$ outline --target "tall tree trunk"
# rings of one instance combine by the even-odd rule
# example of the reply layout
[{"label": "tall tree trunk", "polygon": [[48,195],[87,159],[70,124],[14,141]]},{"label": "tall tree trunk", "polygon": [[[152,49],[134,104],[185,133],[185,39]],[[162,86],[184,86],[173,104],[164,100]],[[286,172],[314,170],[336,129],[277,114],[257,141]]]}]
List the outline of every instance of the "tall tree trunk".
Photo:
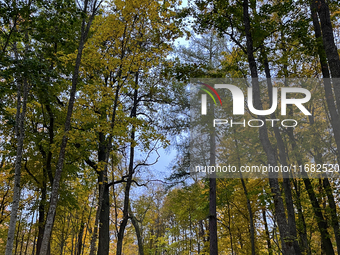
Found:
[{"label": "tall tree trunk", "polygon": [[[131,135],[130,152],[129,164],[128,168],[128,172],[125,189],[124,195],[123,212],[123,219],[121,223],[119,228],[118,235],[116,255],[121,255],[122,253],[123,242],[124,236],[124,232],[129,218],[130,200],[130,192],[134,170],[134,156],[135,150],[134,146],[135,136],[136,130],[135,132],[135,127],[132,127]],[[133,102],[133,107],[131,113],[131,118],[136,118],[137,114],[138,102],[138,87],[137,89],[138,83],[138,73],[137,71],[135,81],[135,85],[136,87],[134,91]]]},{"label": "tall tree trunk", "polygon": [[[334,37],[332,25],[330,15],[329,7],[325,0],[317,0],[315,4],[318,12],[321,25],[323,44],[327,58],[332,78],[340,78],[340,61],[339,56],[335,42]],[[340,109],[340,79],[334,79],[333,82],[334,89],[336,102],[338,110]]]},{"label": "tall tree trunk", "polygon": [[[329,181],[325,172],[324,175],[323,182],[320,178],[320,187],[323,186],[327,196],[330,212],[331,220],[331,224],[334,231],[335,238],[337,246],[337,251],[338,255],[340,255],[340,236],[339,223],[337,215],[337,209],[333,193],[333,190]],[[322,165],[323,163],[322,154],[318,146],[315,146],[314,149],[315,158],[315,162]],[[309,117],[310,125],[314,125],[315,124],[314,120],[314,116],[307,116]]]},{"label": "tall tree trunk", "polygon": [[27,251],[30,241],[32,228],[34,220],[35,212],[37,211],[34,211],[32,217],[32,218],[29,229],[27,240],[25,248],[25,252],[24,254],[26,255],[27,253]]},{"label": "tall tree trunk", "polygon": [[305,220],[302,209],[300,191],[300,183],[296,180],[293,181],[296,193],[296,206],[298,213],[298,223],[299,221],[298,228],[297,228],[299,233],[302,253],[306,253],[307,255],[311,255],[311,248],[308,243],[307,234],[307,228]]},{"label": "tall tree trunk", "polygon": [[[250,231],[251,247],[251,251],[252,255],[254,255],[256,254],[255,245],[255,230],[253,214],[249,197],[245,182],[244,181],[242,174],[242,172],[240,172],[240,177],[241,181],[245,196],[246,196],[247,206],[249,217]],[[239,151],[238,141],[235,135],[235,129],[233,129],[235,144],[237,155],[238,170],[241,166],[241,161]]]},{"label": "tall tree trunk", "polygon": [[[281,194],[279,183],[277,178],[277,174],[273,173],[269,173],[269,183],[272,191],[274,195],[275,212],[279,228],[281,238],[282,246],[282,250],[284,255],[292,255],[296,254],[294,247],[294,240],[290,237],[289,228],[286,219],[285,210]],[[250,22],[248,0],[243,0],[243,14],[246,38],[247,52],[248,61],[251,73],[253,89],[253,95],[254,107],[259,110],[263,110],[262,103],[260,97],[260,91],[258,79],[258,74],[256,62],[254,56],[253,42],[251,32],[251,27]],[[266,125],[259,128],[259,135],[261,143],[267,156],[268,163],[273,166],[276,166],[276,161],[273,148],[269,140]],[[264,116],[258,116],[258,118],[265,122]]]},{"label": "tall tree trunk", "polygon": [[[214,171],[211,175],[210,173],[209,182],[209,233],[210,251],[210,255],[214,255],[218,254],[218,247],[217,230],[217,226],[216,203],[216,174]],[[211,131],[209,144],[210,142],[210,166],[214,166],[216,165],[215,152],[216,147],[215,144],[215,131],[213,128]],[[214,108],[213,104],[211,104],[210,111],[210,115],[213,119],[214,115]]]},{"label": "tall tree trunk", "polygon": [[268,250],[268,254],[270,255],[274,254],[272,252],[272,249],[270,239],[270,235],[268,227],[268,225],[266,217],[266,212],[264,208],[262,208],[262,215],[264,223],[265,228],[266,238]]},{"label": "tall tree trunk", "polygon": [[[303,180],[306,187],[307,192],[313,208],[314,213],[316,217],[317,223],[321,236],[321,238],[322,246],[325,251],[327,255],[334,255],[334,251],[328,230],[328,226],[327,222],[324,218],[321,207],[320,206],[313,188],[313,186],[306,172],[303,170],[301,174],[302,174]],[[293,150],[297,148],[297,145],[293,134],[293,130],[289,128],[288,129],[288,136]],[[298,165],[303,165],[303,163],[299,156],[298,155],[297,160]]]},{"label": "tall tree trunk", "polygon": [[331,224],[334,231],[337,247],[337,253],[340,254],[340,238],[339,223],[337,213],[337,208],[333,193],[333,190],[328,178],[326,177],[324,178],[323,179],[323,186],[325,190],[327,195],[328,201],[331,217]]},{"label": "tall tree trunk", "polygon": [[256,254],[255,245],[255,230],[254,225],[253,214],[250,201],[249,198],[248,192],[241,172],[240,171],[241,177],[241,181],[242,185],[246,198],[247,202],[247,206],[249,217],[250,228],[251,246],[251,254],[254,255]]},{"label": "tall tree trunk", "polygon": [[107,255],[109,254],[110,234],[109,236],[110,216],[110,212],[109,191],[109,187],[107,183],[103,183],[104,189],[103,187],[102,204],[100,213],[99,228],[99,236],[98,251],[97,255]]},{"label": "tall tree trunk", "polygon": [[[25,123],[25,119],[27,102],[29,86],[27,79],[23,76],[23,85],[18,83],[17,88],[17,107],[16,118],[17,122],[16,123],[17,127],[16,130],[17,144],[17,148],[15,164],[15,173],[14,182],[13,199],[11,207],[11,211],[10,220],[7,239],[5,255],[12,255],[15,232],[16,226],[17,216],[19,205],[21,193],[20,180],[21,182],[21,166],[23,147],[25,131],[24,127]],[[21,97],[21,90],[23,90],[23,97]],[[22,112],[21,109],[21,100],[23,100],[22,103]]]},{"label": "tall tree trunk", "polygon": [[38,212],[38,235],[36,251],[36,255],[39,255],[41,247],[41,245],[44,233],[45,219],[45,213],[46,195],[46,184],[43,180],[43,186],[41,189],[41,198],[39,203]]},{"label": "tall tree trunk", "polygon": [[[93,229],[90,245],[90,251],[89,255],[93,255],[95,254],[96,242],[97,238],[98,226],[100,219],[100,215],[101,211],[102,203],[103,198],[102,198],[104,191],[104,185],[99,185],[99,193],[98,206],[95,219],[94,230]],[[89,218],[88,225],[90,221],[90,216]],[[103,167],[107,167],[107,165],[106,165]]]},{"label": "tall tree trunk", "polygon": [[15,250],[14,254],[17,255],[17,251],[19,243],[20,228],[21,226],[22,212],[21,213],[19,219],[17,233],[15,243]]},{"label": "tall tree trunk", "polygon": [[139,255],[144,255],[143,244],[142,234],[140,229],[139,224],[136,218],[133,214],[131,208],[130,209],[130,218],[133,225],[134,226],[137,238],[138,246]]},{"label": "tall tree trunk", "polygon": [[86,23],[87,12],[88,6],[88,0],[85,0],[84,4],[84,8],[82,12],[84,16],[81,29],[80,38],[77,55],[76,59],[75,66],[72,78],[72,84],[65,123],[64,130],[64,134],[61,143],[59,156],[57,164],[53,183],[52,188],[49,210],[47,215],[43,239],[41,247],[40,255],[46,255],[48,251],[49,243],[52,231],[58,201],[59,193],[59,189],[61,177],[62,174],[67,142],[67,134],[71,127],[71,120],[75,99],[79,74],[79,69],[80,67],[83,49],[88,35],[89,30],[95,15],[99,6],[101,2],[97,6],[97,0],[94,1],[92,7],[92,13],[87,24]]},{"label": "tall tree trunk", "polygon": [[78,235],[77,250],[76,254],[79,255],[81,255],[82,249],[83,239],[83,235],[85,227],[85,223],[83,221],[83,217],[82,219]]},{"label": "tall tree trunk", "polygon": [[[288,224],[289,232],[291,240],[294,240],[294,249],[297,254],[301,254],[301,252],[297,239],[296,225],[294,208],[290,182],[290,177],[288,172],[283,172],[283,185],[287,210],[288,218]],[[285,148],[283,140],[280,132],[277,126],[273,126],[274,133],[279,151],[279,155],[280,161],[283,166],[288,166]],[[267,84],[270,102],[269,104],[272,105],[273,101],[272,96],[273,86],[272,84],[270,70],[268,61],[267,56],[263,48],[262,54],[264,59],[263,63],[267,80]],[[272,113],[271,116],[272,119],[276,119],[275,113]]]},{"label": "tall tree trunk", "polygon": [[[99,141],[98,162],[104,163],[105,165],[104,169],[100,169],[98,175],[99,191],[104,193],[98,196],[102,198],[101,204],[101,208],[99,222],[99,232],[98,255],[109,255],[109,247],[110,237],[109,233],[110,219],[110,207],[109,190],[107,174],[107,160],[108,146],[106,145],[105,136],[103,133],[100,133],[99,136],[100,143]],[[102,114],[103,118],[106,115]]]},{"label": "tall tree trunk", "polygon": [[326,254],[329,255],[334,255],[334,251],[331,240],[330,241],[330,236],[328,232],[328,226],[327,222],[324,218],[321,210],[322,210],[320,206],[312,186],[310,179],[306,176],[303,177],[303,178],[306,188],[308,194],[312,204],[314,213],[316,217],[319,230],[321,234],[322,244]]},{"label": "tall tree trunk", "polygon": [[324,45],[322,38],[321,30],[316,10],[317,10],[316,1],[312,0],[310,2],[311,15],[313,23],[314,30],[317,43],[317,47],[321,68],[322,74],[324,79],[323,80],[325,93],[325,97],[329,113],[330,113],[330,120],[333,130],[335,140],[337,147],[337,155],[339,161],[340,159],[340,132],[338,128],[340,125],[340,120],[336,105],[335,104],[334,99],[330,77],[330,75]]}]

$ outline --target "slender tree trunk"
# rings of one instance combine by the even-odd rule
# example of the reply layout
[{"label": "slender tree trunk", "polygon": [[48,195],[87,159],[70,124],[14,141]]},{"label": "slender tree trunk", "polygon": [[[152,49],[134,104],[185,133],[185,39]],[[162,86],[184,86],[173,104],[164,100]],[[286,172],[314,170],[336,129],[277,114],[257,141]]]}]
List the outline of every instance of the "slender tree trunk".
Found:
[{"label": "slender tree trunk", "polygon": [[[210,174],[209,179],[209,233],[210,251],[210,255],[214,255],[218,254],[218,247],[217,230],[217,226],[216,203],[216,173],[214,172]],[[216,151],[215,130],[211,128],[210,139],[209,137],[210,149],[210,166],[215,166],[216,164]],[[213,104],[211,104],[209,109],[211,118],[214,118],[214,108]]]},{"label": "slender tree trunk", "polygon": [[299,221],[298,227],[300,239],[302,253],[304,253],[304,251],[307,255],[311,255],[311,249],[308,243],[307,234],[307,228],[305,220],[302,209],[300,191],[300,185],[298,181],[296,180],[293,181],[296,193],[296,202],[298,214],[298,223]]},{"label": "slender tree trunk", "polygon": [[340,238],[339,223],[337,213],[337,208],[333,193],[333,190],[330,183],[328,178],[326,177],[324,178],[323,179],[323,186],[326,192],[327,197],[331,216],[331,223],[334,231],[337,247],[337,253],[340,254]]},{"label": "slender tree trunk", "polygon": [[[255,245],[255,229],[254,225],[253,214],[249,197],[246,185],[243,178],[241,171],[240,173],[240,177],[243,189],[246,197],[248,213],[249,214],[250,232],[251,245],[251,249],[252,255],[254,255],[256,254]],[[239,150],[238,141],[235,135],[235,129],[233,130],[234,134],[235,146],[236,148],[238,165],[238,169],[240,169],[241,165],[241,161],[239,153]]]},{"label": "slender tree trunk", "polygon": [[[269,183],[272,191],[274,195],[275,212],[279,228],[281,238],[283,254],[286,255],[292,255],[296,254],[294,247],[294,240],[290,238],[289,229],[286,219],[285,210],[281,194],[279,183],[277,178],[277,174],[273,173],[269,173]],[[253,89],[253,95],[254,107],[259,110],[263,110],[262,103],[260,97],[260,90],[258,80],[258,74],[256,62],[254,56],[253,41],[252,39],[250,22],[248,0],[243,0],[243,10],[246,39],[248,61],[251,73]],[[273,148],[269,140],[266,125],[259,128],[259,135],[261,143],[267,156],[268,163],[273,166],[276,166],[276,161]],[[264,116],[258,116],[258,118],[265,122]]]},{"label": "slender tree trunk", "polygon": [[[254,255],[256,254],[255,245],[255,230],[254,226],[253,213],[252,211],[250,202],[248,193],[243,177],[241,176],[241,181],[244,192],[246,197],[247,203],[248,215],[249,213],[250,230],[251,244],[252,250],[251,248],[252,255]],[[241,174],[242,176],[242,173],[240,173]]]},{"label": "slender tree trunk", "polygon": [[144,255],[143,244],[142,234],[140,229],[139,224],[136,218],[132,213],[132,211],[130,208],[130,218],[133,225],[134,226],[137,238],[138,245],[139,255]]},{"label": "slender tree trunk", "polygon": [[[129,218],[130,198],[130,192],[134,170],[134,157],[135,149],[133,143],[135,140],[135,129],[133,126],[131,133],[131,141],[132,141],[130,145],[130,157],[129,161],[128,174],[125,189],[123,208],[123,219],[121,223],[119,228],[118,235],[117,246],[116,255],[121,255],[122,253],[123,242],[124,236],[124,232]],[[138,89],[136,88],[134,92],[133,109],[132,107],[131,116],[134,119],[137,115],[138,99],[137,101],[138,95]],[[136,79],[135,86],[138,86],[138,71],[136,74]]]},{"label": "slender tree trunk", "polygon": [[38,214],[38,237],[36,251],[36,255],[39,255],[44,232],[45,214],[46,195],[46,184],[43,180],[43,186],[41,189],[41,199],[39,203]]},{"label": "slender tree trunk", "polygon": [[[97,238],[98,226],[100,219],[100,215],[101,211],[102,203],[103,198],[102,198],[104,191],[104,185],[99,185],[100,188],[99,193],[98,206],[96,214],[94,228],[91,239],[90,246],[90,255],[94,255],[95,254],[96,242]],[[107,165],[103,166],[106,167],[107,167]]]},{"label": "slender tree trunk", "polygon": [[[283,172],[283,185],[287,210],[288,218],[288,225],[290,237],[291,240],[294,240],[294,249],[297,254],[301,254],[301,252],[297,239],[296,225],[294,208],[290,182],[290,177],[288,172]],[[288,166],[285,148],[283,140],[280,132],[277,126],[274,125],[273,128],[275,136],[279,150],[280,163],[284,166]],[[272,98],[273,92],[272,94],[273,89],[269,65],[266,53],[265,53],[263,49],[264,64],[267,81],[267,84],[270,101],[270,105],[272,105]],[[272,113],[271,116],[272,119],[276,119],[275,113]]]},{"label": "slender tree trunk", "polygon": [[99,195],[102,199],[101,203],[101,208],[99,222],[99,234],[98,255],[109,255],[109,246],[110,238],[109,234],[110,218],[110,208],[109,189],[107,175],[107,160],[108,146],[106,145],[105,136],[102,132],[99,135],[100,142],[99,145],[98,158],[98,162],[102,162],[106,165],[103,170],[99,170],[98,180],[99,186],[99,190],[104,193]]},{"label": "slender tree trunk", "polygon": [[272,252],[272,249],[270,239],[270,235],[268,227],[268,225],[266,217],[266,212],[264,208],[262,208],[262,215],[264,223],[265,228],[266,238],[268,250],[268,254],[270,255],[274,254]]},{"label": "slender tree trunk", "polygon": [[321,210],[322,210],[320,206],[314,191],[310,180],[308,177],[304,176],[303,178],[306,188],[307,191],[312,204],[314,213],[316,217],[319,230],[321,234],[322,244],[326,254],[329,255],[334,255],[334,251],[331,240],[330,241],[330,236],[328,232],[328,226],[327,222],[324,218]]},{"label": "slender tree trunk", "polygon": [[233,236],[231,230],[231,216],[230,203],[228,199],[227,203],[228,215],[228,226],[229,224],[228,228],[229,232],[230,243],[231,251],[231,255],[234,255],[235,254],[234,249]]},{"label": "slender tree trunk", "polygon": [[[92,22],[96,13],[98,7],[97,4],[97,0],[93,1],[93,8],[92,13],[87,24],[86,24],[86,18],[83,19],[82,24],[81,31],[80,36],[81,34],[75,65],[75,67],[72,78],[72,88],[71,88],[69,101],[65,124],[64,129],[64,134],[61,142],[60,151],[53,183],[50,201],[50,205],[46,220],[46,221],[43,239],[41,247],[40,255],[46,255],[48,252],[49,243],[52,231],[58,201],[59,193],[59,189],[60,183],[63,167],[66,150],[67,140],[67,134],[71,127],[71,120],[75,99],[79,74],[79,70],[81,62],[82,54],[85,42]],[[85,0],[83,12],[84,16],[87,16],[88,0]]]},{"label": "slender tree trunk", "polygon": [[85,227],[85,223],[83,222],[83,218],[80,225],[80,227],[78,235],[77,250],[76,254],[79,255],[81,255],[83,239],[83,235]]},{"label": "slender tree trunk", "polygon": [[[334,231],[335,238],[337,246],[337,251],[338,255],[340,255],[340,236],[339,223],[337,215],[337,209],[333,193],[333,190],[329,181],[325,172],[324,175],[323,181],[319,178],[320,183],[320,187],[324,186],[323,187],[326,193],[328,201],[330,211],[331,219],[331,224]],[[318,146],[314,146],[315,161],[319,164],[323,164],[322,155]],[[313,116],[309,116],[310,125],[314,125],[314,118]]]},{"label": "slender tree trunk", "polygon": [[[117,246],[117,250],[116,255],[122,255],[122,249],[123,245],[124,233],[126,226],[128,222],[129,216],[128,217],[129,209],[129,197],[132,179],[132,175],[131,178],[129,176],[126,183],[125,192],[124,202],[123,213],[123,219],[120,225],[118,235]],[[130,165],[131,163],[131,154],[130,156]],[[130,154],[132,150],[130,148]],[[134,149],[132,146],[131,148],[134,150]]]},{"label": "slender tree trunk", "polygon": [[30,242],[32,227],[34,220],[35,212],[34,210],[32,217],[32,218],[29,229],[27,240],[25,248],[25,252],[24,254],[26,255],[27,254],[27,250]]},{"label": "slender tree trunk", "polygon": [[[23,85],[17,85],[17,107],[16,120],[17,130],[16,134],[17,138],[17,148],[15,166],[14,188],[13,193],[13,199],[11,207],[11,211],[10,220],[7,239],[5,255],[12,255],[16,224],[19,205],[21,194],[21,189],[20,185],[21,177],[21,166],[23,147],[25,131],[24,127],[25,123],[25,119],[27,102],[29,86],[26,78],[24,76],[23,81]],[[21,96],[21,91],[23,88],[23,98]],[[21,99],[23,99],[22,105],[22,112],[21,109]]]},{"label": "slender tree trunk", "polygon": [[[334,37],[332,25],[330,15],[329,7],[325,0],[317,0],[315,4],[318,12],[321,25],[323,44],[327,58],[332,78],[340,78],[340,61],[339,56],[335,42]],[[334,79],[333,82],[334,89],[336,102],[338,110],[340,109],[340,79]]]},{"label": "slender tree trunk", "polygon": [[325,93],[325,97],[329,113],[330,113],[330,121],[333,128],[333,132],[336,144],[338,149],[337,154],[338,160],[340,160],[340,132],[338,128],[340,125],[340,120],[336,105],[335,105],[331,82],[327,59],[322,38],[321,30],[316,10],[317,10],[316,1],[312,0],[310,2],[311,15],[313,23],[314,30],[317,43],[317,47],[321,68],[322,74],[324,79],[323,80]]},{"label": "slender tree trunk", "polygon": [[14,254],[17,255],[17,251],[19,243],[19,238],[21,223],[22,211],[19,218],[17,233],[15,243],[15,250]]},{"label": "slender tree trunk", "polygon": [[24,239],[25,235],[25,231],[23,231],[22,238],[21,237],[20,251],[20,255],[22,255],[23,247]]},{"label": "slender tree trunk", "polygon": [[[87,220],[86,229],[85,233],[84,240],[86,240],[87,234],[88,230],[91,235],[91,231],[89,227],[90,223],[90,220],[92,216],[92,210],[94,207],[94,206],[96,195],[97,187],[94,192],[93,198],[90,209],[89,215]],[[82,246],[81,253],[81,255],[83,255],[85,247],[85,243],[87,242],[84,242]],[[99,215],[97,220],[97,216],[96,214],[95,222],[95,226],[96,226],[99,220]],[[92,243],[92,239],[91,237],[90,250],[91,252],[92,245],[91,247]]]},{"label": "slender tree trunk", "polygon": [[[302,171],[302,175],[305,186],[310,200],[313,208],[314,213],[316,217],[317,223],[321,236],[321,238],[322,246],[327,255],[334,255],[334,251],[328,230],[328,226],[327,222],[324,218],[321,207],[320,206],[315,193],[311,182],[306,172]],[[292,129],[288,129],[288,134],[292,147],[293,150],[297,148],[297,144],[296,144]],[[303,165],[302,161],[298,156],[297,161],[298,165]]]}]

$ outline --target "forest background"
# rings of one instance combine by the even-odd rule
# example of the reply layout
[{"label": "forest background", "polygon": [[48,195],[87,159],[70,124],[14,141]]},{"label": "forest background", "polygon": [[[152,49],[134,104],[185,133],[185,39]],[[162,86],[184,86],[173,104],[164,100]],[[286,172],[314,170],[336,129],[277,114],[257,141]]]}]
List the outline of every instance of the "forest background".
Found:
[{"label": "forest background", "polygon": [[[267,109],[272,103],[273,78],[312,78],[318,81],[317,86],[301,85],[312,92],[312,99],[305,105],[312,115],[303,118],[296,107],[289,107],[288,115],[301,118],[298,127],[227,128],[223,136],[210,135],[206,141],[212,149],[217,138],[220,145],[218,155],[211,152],[207,160],[213,166],[217,156],[229,163],[240,166],[246,164],[297,165],[310,170],[313,164],[339,166],[340,150],[340,22],[339,2],[335,0],[262,1],[250,0],[194,0],[184,4],[176,0],[114,0],[110,1],[90,0],[0,0],[0,254],[58,255],[161,254],[330,254],[340,254],[339,205],[339,180],[323,173],[315,178],[306,172],[300,177],[270,175],[266,178],[195,178],[190,175],[190,98],[188,86],[191,78],[251,78],[255,109]],[[156,162],[162,160],[164,150],[177,151],[167,176],[157,173]],[[279,109],[269,117],[275,119],[279,114]],[[266,78],[266,83],[259,83],[256,78]],[[265,120],[263,116],[253,117]]]}]

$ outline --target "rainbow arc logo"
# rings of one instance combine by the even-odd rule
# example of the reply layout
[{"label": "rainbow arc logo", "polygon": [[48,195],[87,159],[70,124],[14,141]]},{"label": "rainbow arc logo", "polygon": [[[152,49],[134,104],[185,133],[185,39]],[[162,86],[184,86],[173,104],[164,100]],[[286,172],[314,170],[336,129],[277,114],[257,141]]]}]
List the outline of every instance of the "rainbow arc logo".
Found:
[{"label": "rainbow arc logo", "polygon": [[[216,90],[214,88],[207,84],[201,82],[197,82],[198,84],[202,84],[203,85],[207,88],[211,90],[217,97],[219,101],[221,106],[222,106],[222,102],[220,97]],[[216,106],[217,104],[217,103],[214,97],[210,91],[204,88],[201,88],[199,89],[207,93],[213,100],[215,104]],[[204,101],[206,102],[206,97]],[[205,96],[207,95],[203,95],[201,96]]]}]

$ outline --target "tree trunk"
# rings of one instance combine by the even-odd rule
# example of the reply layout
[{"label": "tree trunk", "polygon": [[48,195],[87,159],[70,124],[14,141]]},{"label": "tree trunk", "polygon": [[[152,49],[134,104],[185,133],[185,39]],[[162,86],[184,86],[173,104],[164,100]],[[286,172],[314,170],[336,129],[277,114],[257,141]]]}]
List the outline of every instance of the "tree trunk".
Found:
[{"label": "tree trunk", "polygon": [[330,77],[330,75],[326,55],[324,45],[322,38],[321,30],[316,10],[317,10],[316,2],[313,0],[311,0],[310,4],[311,14],[316,39],[317,43],[317,47],[323,78],[325,94],[325,97],[329,113],[330,113],[330,120],[333,130],[335,141],[338,149],[337,152],[338,162],[340,159],[340,132],[338,128],[340,125],[340,120],[336,105],[335,104],[334,99]]},{"label": "tree trunk", "polygon": [[132,213],[131,208],[130,210],[130,218],[133,225],[134,226],[137,238],[138,245],[139,255],[144,255],[143,244],[142,234],[140,228],[139,229],[139,224],[136,218]]},{"label": "tree trunk", "polygon": [[[300,248],[297,239],[296,225],[294,208],[292,195],[291,190],[290,181],[290,177],[288,172],[283,172],[283,185],[287,210],[288,218],[288,224],[289,232],[291,240],[294,240],[294,249],[297,254],[301,254]],[[280,161],[282,166],[288,166],[285,148],[283,140],[280,132],[277,126],[273,126],[274,133],[279,151],[279,155]],[[269,65],[266,53],[265,53],[263,49],[264,64],[265,72],[267,80],[267,84],[270,101],[269,105],[272,105],[272,98],[273,92],[272,94],[273,89]],[[272,119],[276,119],[275,113],[272,113],[271,116]]]},{"label": "tree trunk", "polygon": [[46,184],[43,180],[43,186],[41,190],[41,199],[39,203],[38,214],[38,237],[36,251],[36,255],[39,255],[41,247],[41,245],[44,233],[45,213],[46,195]]},{"label": "tree trunk", "polygon": [[[317,8],[321,25],[322,34],[323,42],[324,49],[326,54],[332,78],[340,78],[340,61],[339,56],[335,42],[334,37],[332,25],[330,17],[329,7],[325,0],[316,0]],[[340,79],[334,79],[333,82],[334,89],[336,102],[338,110],[340,109]]]},{"label": "tree trunk", "polygon": [[25,252],[24,254],[26,255],[27,254],[27,250],[29,245],[31,236],[32,228],[34,220],[35,212],[37,211],[34,211],[32,217],[32,218],[29,229],[27,240],[25,247]]},{"label": "tree trunk", "polygon": [[[129,217],[130,201],[130,195],[129,197],[134,171],[134,154],[135,150],[134,146],[135,136],[135,127],[132,127],[131,135],[130,152],[129,164],[128,168],[128,172],[125,189],[123,208],[123,218],[122,222],[119,227],[117,245],[116,255],[120,255],[123,253],[122,252],[124,233]],[[135,85],[136,87],[134,91],[133,107],[131,112],[131,116],[132,118],[136,118],[137,114],[138,100],[137,101],[138,95],[138,88],[137,90],[138,82],[138,73],[137,71],[136,76]]]},{"label": "tree trunk", "polygon": [[333,192],[333,190],[329,181],[327,177],[323,178],[323,186],[325,190],[327,195],[328,201],[331,217],[331,223],[334,231],[336,243],[337,245],[337,253],[340,254],[340,238],[339,223],[337,215],[337,208],[334,197]]},{"label": "tree trunk", "polygon": [[14,254],[17,255],[17,251],[19,243],[19,237],[20,231],[22,212],[21,213],[19,219],[17,233],[15,243],[15,250]]},{"label": "tree trunk", "polygon": [[110,212],[109,191],[109,187],[106,182],[101,185],[104,186],[103,191],[102,199],[101,203],[102,203],[100,214],[99,227],[99,236],[98,251],[97,255],[107,255],[109,254],[110,234],[109,236],[110,216]]},{"label": "tree trunk", "polygon": [[270,235],[267,222],[266,216],[266,212],[264,208],[262,208],[262,215],[264,223],[265,228],[266,238],[268,250],[268,254],[270,255],[274,254],[272,252],[272,249],[270,239]]},{"label": "tree trunk", "polygon": [[[249,197],[245,183],[243,178],[241,175],[241,182],[243,187],[247,202],[247,206],[249,217],[250,227],[251,245],[251,251],[252,255],[254,255],[256,254],[255,245],[255,230],[254,226],[253,213],[252,211],[250,202]],[[242,175],[241,171],[240,174]]]},{"label": "tree trunk", "polygon": [[[97,238],[98,226],[100,219],[100,215],[101,211],[102,203],[103,198],[102,198],[104,191],[104,185],[99,185],[100,188],[99,193],[98,206],[96,214],[94,228],[91,239],[90,246],[90,251],[89,255],[93,255],[95,254],[96,242]],[[90,221],[90,216],[89,219],[88,224]],[[107,167],[107,165],[103,166],[106,167]]]},{"label": "tree trunk", "polygon": [[307,228],[305,220],[302,209],[300,194],[300,186],[297,180],[295,180],[293,181],[296,193],[296,205],[298,213],[298,222],[299,222],[298,226],[298,230],[300,238],[300,244],[302,252],[302,253],[306,253],[307,255],[311,255],[311,249],[308,243],[307,234]]},{"label": "tree trunk", "polygon": [[[272,191],[274,195],[275,212],[279,228],[281,238],[282,246],[282,250],[284,255],[292,255],[296,254],[294,247],[294,239],[290,238],[289,229],[286,219],[285,210],[282,198],[279,184],[276,173],[269,173],[269,183]],[[248,0],[243,0],[243,14],[246,38],[247,52],[248,61],[251,73],[253,89],[253,95],[254,107],[259,110],[263,110],[262,103],[260,97],[260,91],[258,79],[258,74],[256,62],[254,56],[253,41],[252,39],[250,22]],[[276,161],[273,148],[269,140],[266,125],[259,128],[259,135],[261,143],[267,156],[268,163],[273,166],[276,166]],[[258,118],[265,122],[264,116],[258,116]]]},{"label": "tree trunk", "polygon": [[[334,251],[328,230],[328,225],[326,220],[324,219],[321,208],[318,201],[312,185],[310,180],[308,177],[307,173],[303,170],[301,174],[310,200],[313,208],[313,210],[317,220],[317,224],[321,235],[321,238],[322,246],[325,251],[327,255],[334,255]],[[296,144],[292,129],[288,129],[288,136],[291,143],[292,147],[293,150],[297,148],[297,144]],[[298,165],[303,165],[302,161],[298,156],[297,161]]]},{"label": "tree trunk", "polygon": [[78,235],[77,249],[77,253],[76,253],[77,255],[81,255],[82,247],[83,235],[85,227],[85,223],[83,222],[83,218],[80,225],[80,227]]},{"label": "tree trunk", "polygon": [[[17,128],[16,132],[17,140],[17,148],[15,166],[14,188],[13,193],[13,199],[11,207],[11,211],[10,220],[7,239],[5,255],[12,255],[15,232],[16,226],[17,216],[19,205],[21,193],[20,180],[21,182],[21,166],[23,147],[25,131],[24,127],[25,123],[25,119],[26,111],[27,101],[29,86],[26,78],[23,78],[23,85],[17,85],[17,108],[16,117],[17,123],[16,121]],[[21,91],[23,87],[23,98],[21,98]],[[22,112],[21,109],[21,99],[23,99],[22,106]]]},{"label": "tree trunk", "polygon": [[[217,226],[216,203],[216,173],[214,172],[210,174],[209,179],[209,233],[210,251],[210,255],[214,255],[218,254],[218,247],[217,230]],[[216,151],[215,130],[211,128],[209,140],[210,148],[210,156],[209,163],[210,161],[210,166],[215,166],[216,164]],[[213,118],[214,118],[214,105],[212,104],[211,103],[209,111],[209,115]]]},{"label": "tree trunk", "polygon": [[79,71],[84,45],[92,22],[99,6],[97,6],[97,0],[94,1],[92,13],[86,26],[86,20],[88,5],[88,0],[85,0],[84,4],[84,8],[82,12],[85,17],[83,18],[81,30],[81,36],[79,44],[78,49],[76,60],[75,67],[72,78],[72,88],[71,88],[69,101],[66,119],[65,121],[64,132],[61,143],[59,156],[56,168],[52,189],[50,201],[50,205],[46,220],[45,228],[41,248],[40,255],[46,255],[48,252],[49,243],[52,231],[58,200],[60,183],[63,167],[66,150],[67,140],[67,134],[71,127],[71,119],[73,111],[78,80],[79,75]]},{"label": "tree trunk", "polygon": [[[247,206],[249,216],[250,230],[251,248],[252,255],[254,255],[256,254],[255,245],[255,231],[253,214],[249,197],[247,189],[241,172],[240,173],[240,177],[241,181],[245,196],[246,196]],[[238,165],[238,169],[240,169],[241,165],[241,161],[240,157],[239,152],[238,142],[235,135],[235,129],[233,130],[234,134],[235,146],[236,148]]]},{"label": "tree trunk", "polygon": [[[99,221],[99,237],[98,250],[97,255],[109,255],[109,246],[110,238],[109,234],[110,218],[110,207],[109,190],[107,174],[107,162],[108,158],[107,155],[108,151],[108,146],[106,145],[105,136],[101,131],[99,134],[99,143],[98,158],[98,162],[106,164],[104,165],[104,169],[99,169],[98,176],[99,192],[104,192],[99,194],[100,199],[102,197],[100,214]],[[103,113],[101,116],[105,118],[107,116]]]}]

